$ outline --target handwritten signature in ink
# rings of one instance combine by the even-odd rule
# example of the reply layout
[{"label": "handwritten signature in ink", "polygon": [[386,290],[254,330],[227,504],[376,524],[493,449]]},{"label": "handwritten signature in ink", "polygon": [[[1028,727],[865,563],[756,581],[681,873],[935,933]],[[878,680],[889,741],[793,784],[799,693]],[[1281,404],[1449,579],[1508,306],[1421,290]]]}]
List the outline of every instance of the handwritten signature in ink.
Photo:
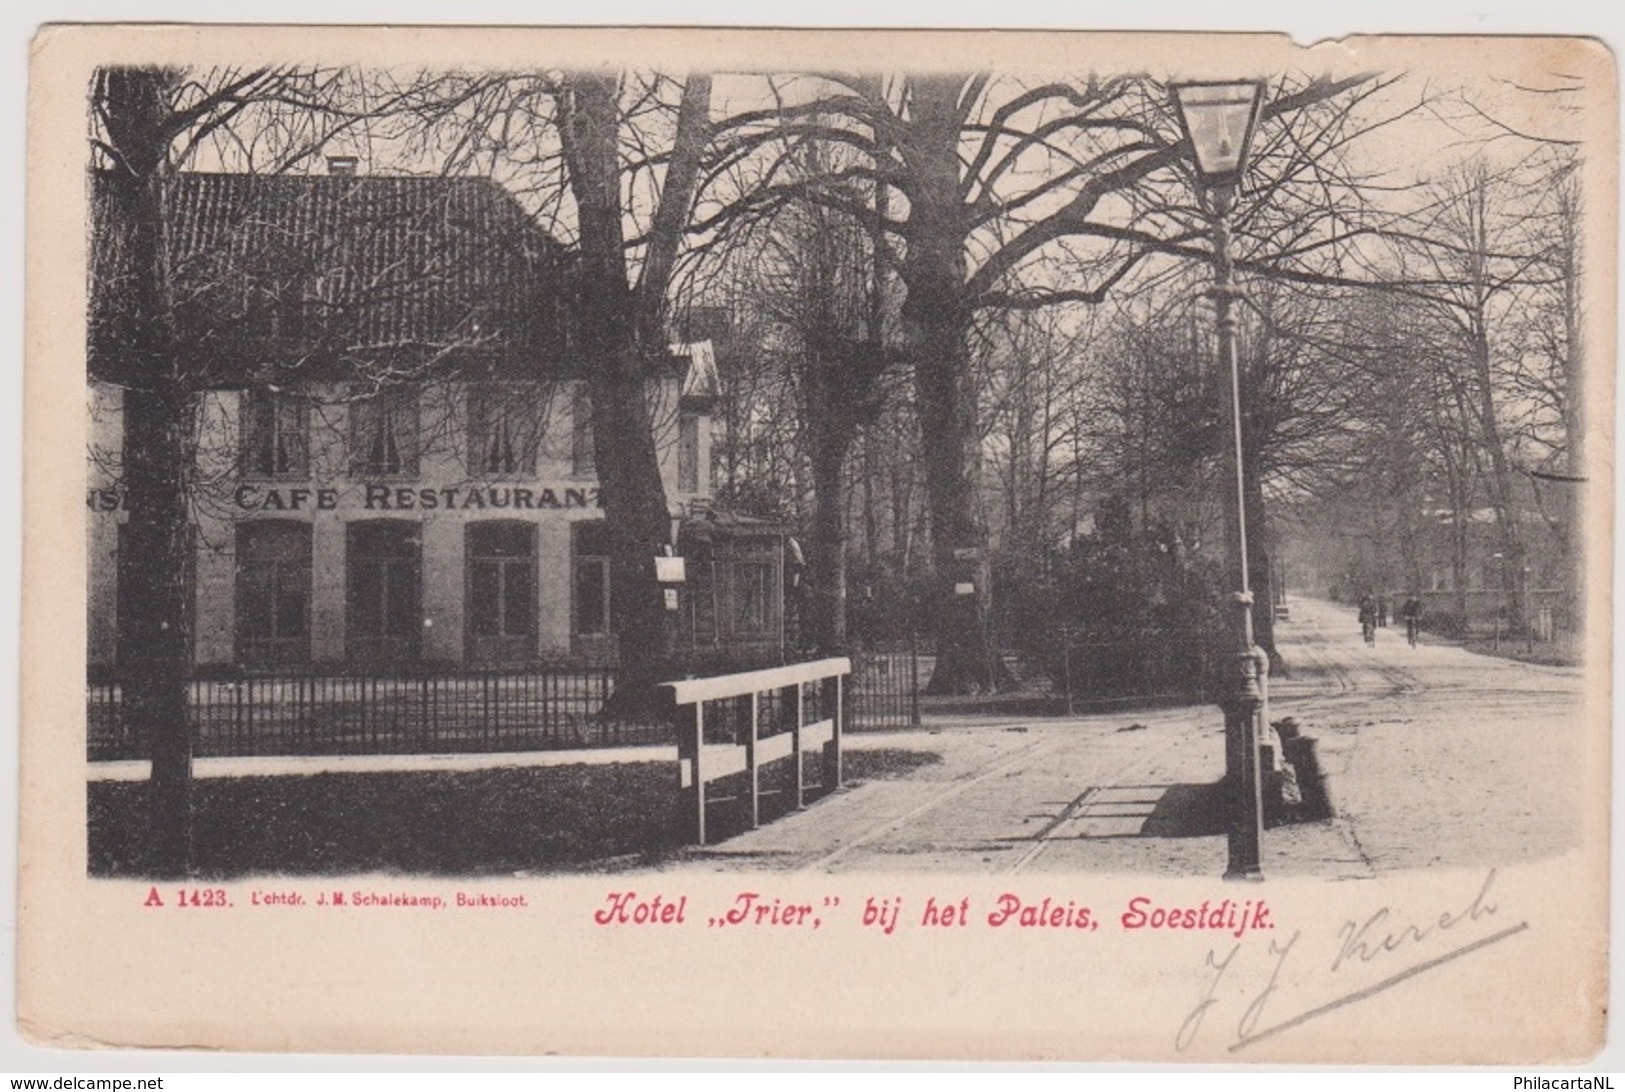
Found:
[{"label": "handwritten signature in ink", "polygon": [[[1284,941],[1271,937],[1260,959],[1256,944],[1238,941],[1221,954],[1219,949],[1208,950],[1203,967],[1204,985],[1198,1001],[1183,1020],[1175,1036],[1175,1051],[1188,1051],[1208,1018],[1226,1006],[1241,1006],[1229,1051],[1233,1053],[1347,1006],[1371,998],[1403,982],[1506,939],[1529,928],[1525,921],[1467,939],[1481,921],[1487,929],[1501,911],[1492,896],[1497,873],[1491,868],[1469,902],[1458,908],[1408,921],[1394,907],[1382,907],[1363,917],[1344,919],[1331,938],[1308,936],[1300,928]],[[1416,958],[1378,980],[1362,984],[1288,1018],[1265,1024],[1263,1019],[1273,1004],[1279,1010],[1289,962],[1313,975],[1317,943],[1331,950],[1325,965],[1326,976],[1347,981],[1369,977],[1358,973],[1363,969],[1379,971],[1402,962],[1407,954]],[[1465,941],[1445,950],[1438,950],[1452,938]]]}]

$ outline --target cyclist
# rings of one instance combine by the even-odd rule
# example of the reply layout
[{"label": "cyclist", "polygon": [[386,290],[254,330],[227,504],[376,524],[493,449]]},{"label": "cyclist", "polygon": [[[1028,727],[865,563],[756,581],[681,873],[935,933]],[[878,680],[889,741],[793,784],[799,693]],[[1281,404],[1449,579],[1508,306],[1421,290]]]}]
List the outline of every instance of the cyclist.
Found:
[{"label": "cyclist", "polygon": [[1377,616],[1377,606],[1371,595],[1367,594],[1361,597],[1359,604],[1359,619],[1365,643],[1369,645],[1374,645]]},{"label": "cyclist", "polygon": [[1405,602],[1402,609],[1402,614],[1406,624],[1407,638],[1412,649],[1417,646],[1422,612],[1422,605],[1417,595],[1413,592]]}]

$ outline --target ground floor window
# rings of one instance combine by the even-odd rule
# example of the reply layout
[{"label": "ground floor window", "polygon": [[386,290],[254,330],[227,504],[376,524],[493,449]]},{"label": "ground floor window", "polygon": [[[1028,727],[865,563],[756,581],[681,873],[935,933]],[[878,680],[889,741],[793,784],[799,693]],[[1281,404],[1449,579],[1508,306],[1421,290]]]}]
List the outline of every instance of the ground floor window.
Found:
[{"label": "ground floor window", "polygon": [[471,658],[477,664],[490,665],[525,663],[534,657],[537,627],[537,560],[535,527],[531,524],[507,521],[471,523],[466,530],[467,587],[466,616]]},{"label": "ground floor window", "polygon": [[308,663],[310,658],[310,626],[312,541],[310,524],[290,521],[252,521],[236,525],[236,652],[239,664],[252,668],[277,667]]},{"label": "ground floor window", "polygon": [[776,576],[774,564],[769,560],[741,560],[734,565],[735,629],[742,634],[762,634],[771,630],[774,619],[773,605],[776,598]]},{"label": "ground floor window", "polygon": [[688,560],[689,583],[686,589],[690,612],[692,641],[696,647],[712,647],[718,642],[717,593],[716,563],[707,557],[695,557]]},{"label": "ground floor window", "polygon": [[572,559],[572,631],[576,637],[607,638],[610,632],[611,607],[609,543],[606,526],[602,521],[577,522],[573,526]]},{"label": "ground floor window", "polygon": [[421,654],[421,526],[415,523],[382,520],[350,523],[347,529],[347,650],[350,660],[364,664],[384,664],[416,661]]}]

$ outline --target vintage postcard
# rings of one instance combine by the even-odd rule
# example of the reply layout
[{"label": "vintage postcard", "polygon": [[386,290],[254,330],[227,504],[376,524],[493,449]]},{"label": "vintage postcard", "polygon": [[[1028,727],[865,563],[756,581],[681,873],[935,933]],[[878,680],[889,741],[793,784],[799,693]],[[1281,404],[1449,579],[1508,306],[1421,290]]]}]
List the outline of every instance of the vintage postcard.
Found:
[{"label": "vintage postcard", "polygon": [[41,1047],[324,1052],[1257,1063],[1584,1064],[1606,1040],[1618,74],[1606,48],[1583,38],[1358,38],[1308,49],[1266,35],[61,26],[40,33],[32,56],[28,161],[27,465],[18,1012],[22,1034]]}]

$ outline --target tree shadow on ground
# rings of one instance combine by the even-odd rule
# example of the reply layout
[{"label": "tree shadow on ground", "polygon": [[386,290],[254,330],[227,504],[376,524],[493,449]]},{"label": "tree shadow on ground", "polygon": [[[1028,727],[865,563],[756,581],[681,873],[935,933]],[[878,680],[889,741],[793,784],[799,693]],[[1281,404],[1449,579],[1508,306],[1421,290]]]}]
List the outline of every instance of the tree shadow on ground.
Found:
[{"label": "tree shadow on ground", "polygon": [[[329,875],[368,872],[474,876],[557,871],[593,871],[659,861],[681,850],[684,840],[683,807],[672,762],[647,762],[455,771],[323,774],[295,776],[198,779],[194,787],[193,865],[196,878],[225,880],[255,875]],[[88,797],[89,873],[106,877],[144,877],[143,855],[147,840],[147,782],[91,782]],[[901,751],[852,751],[845,758],[847,779],[900,777],[938,756]]]}]

